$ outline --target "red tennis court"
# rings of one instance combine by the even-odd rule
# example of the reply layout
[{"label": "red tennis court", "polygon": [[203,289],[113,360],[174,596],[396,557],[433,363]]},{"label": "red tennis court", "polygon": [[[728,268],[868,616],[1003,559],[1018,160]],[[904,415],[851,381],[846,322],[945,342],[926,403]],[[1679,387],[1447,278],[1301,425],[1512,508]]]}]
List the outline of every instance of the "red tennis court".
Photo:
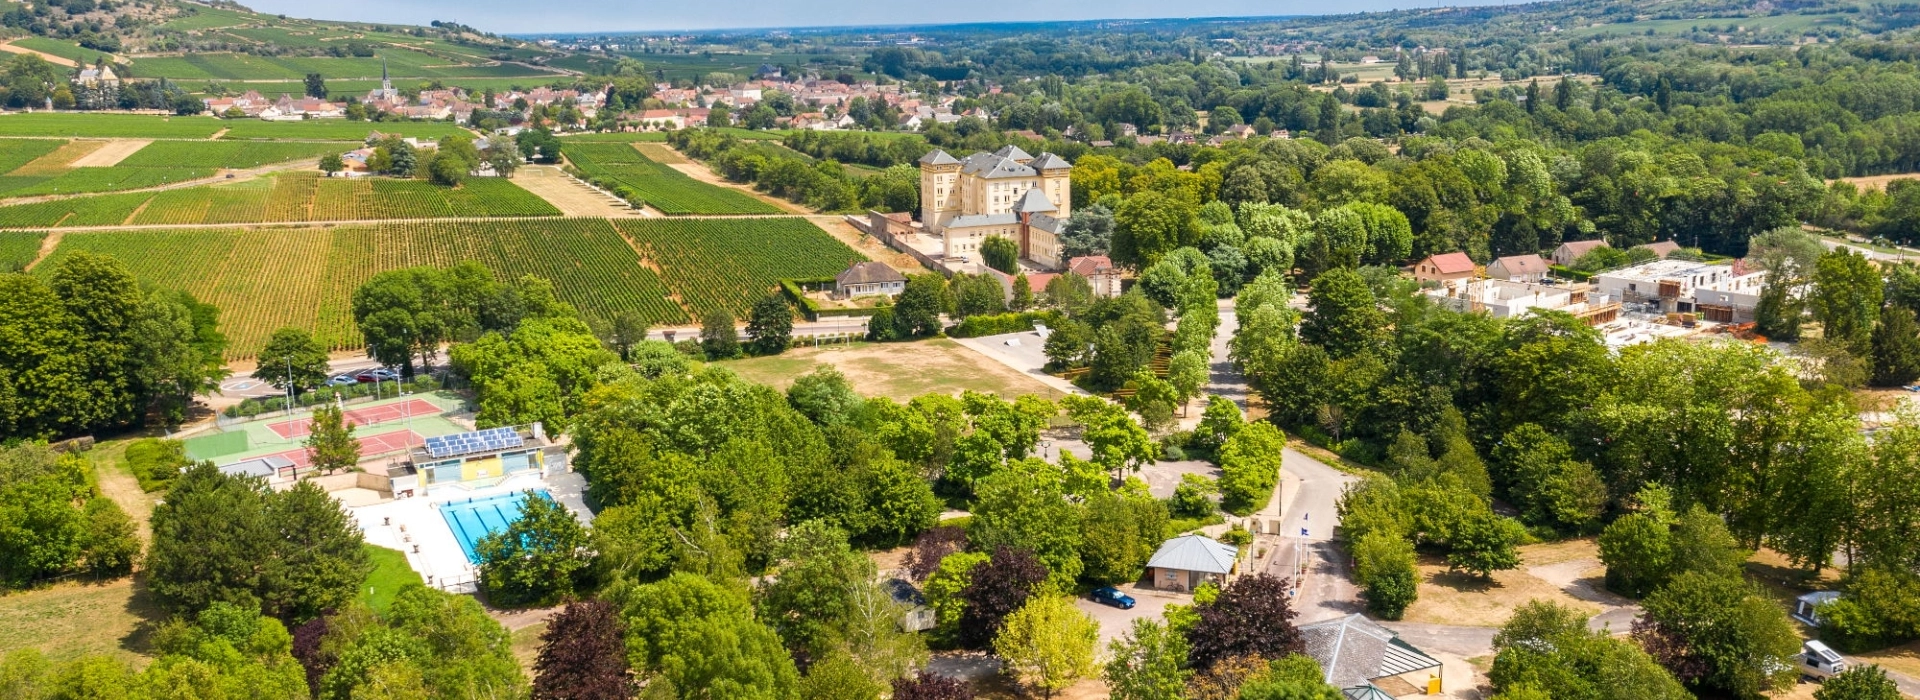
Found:
[{"label": "red tennis court", "polygon": [[[360,453],[363,458],[391,452],[401,451],[409,447],[424,444],[424,437],[409,430],[401,430],[358,438]],[[303,469],[311,464],[306,448],[299,448],[265,456],[284,458],[292,462],[296,470]]]},{"label": "red tennis court", "polygon": [[[423,399],[412,399],[405,402],[354,409],[344,412],[343,417],[346,424],[358,427],[402,420],[411,416],[435,416],[443,412],[441,408]],[[282,438],[301,438],[311,434],[311,418],[296,418],[269,424],[267,427]]]}]

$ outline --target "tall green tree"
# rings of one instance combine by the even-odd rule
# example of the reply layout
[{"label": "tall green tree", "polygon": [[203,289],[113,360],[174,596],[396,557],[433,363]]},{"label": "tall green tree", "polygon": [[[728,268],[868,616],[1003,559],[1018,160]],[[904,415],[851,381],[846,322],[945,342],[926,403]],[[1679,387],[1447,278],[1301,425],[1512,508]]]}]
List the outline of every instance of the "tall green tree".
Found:
[{"label": "tall green tree", "polygon": [[746,328],[746,335],[750,340],[749,345],[752,353],[758,355],[772,355],[782,353],[790,346],[793,329],[793,311],[784,298],[776,294],[767,296],[753,305]]},{"label": "tall green tree", "polygon": [[1793,657],[1799,650],[1799,640],[1783,609],[1742,578],[1691,572],[1679,575],[1644,600],[1644,616],[1635,626],[1634,638],[1675,675],[1689,684],[1742,697],[1757,697],[1769,690],[1792,683],[1795,675]]},{"label": "tall green tree", "polygon": [[310,433],[304,444],[312,467],[324,474],[353,469],[358,463],[360,456],[360,445],[354,436],[354,426],[345,421],[342,410],[336,405],[321,405],[314,410],[309,419]]},{"label": "tall green tree", "polygon": [[1130,630],[1110,643],[1104,675],[1111,697],[1117,700],[1184,700],[1187,681],[1194,674],[1188,667],[1189,644],[1180,633],[1155,620],[1143,618],[1134,621]]},{"label": "tall green tree", "polygon": [[1894,305],[1882,312],[1870,338],[1872,371],[1870,383],[1876,386],[1903,386],[1920,377],[1920,325],[1911,309]]},{"label": "tall green tree", "polygon": [[528,491],[521,500],[520,515],[503,530],[483,537],[474,547],[480,559],[480,579],[490,601],[497,605],[510,606],[515,605],[530,606],[549,605],[575,593],[591,561],[587,531],[568,508],[541,494]]},{"label": "tall green tree", "polygon": [[1813,288],[1809,303],[1814,318],[1823,324],[1824,338],[1846,344],[1856,355],[1864,355],[1870,350],[1870,336],[1880,313],[1883,296],[1883,284],[1879,273],[1873,263],[1863,256],[1841,248],[1820,257],[1812,276]]},{"label": "tall green tree", "polygon": [[1309,297],[1310,309],[1303,319],[1300,329],[1301,340],[1322,346],[1329,355],[1337,359],[1374,351],[1384,342],[1385,319],[1372,292],[1358,273],[1350,269],[1341,268],[1329,271],[1315,278]]},{"label": "tall green tree", "polygon": [[716,310],[703,317],[700,344],[708,359],[729,359],[740,355],[740,346],[738,332],[734,324],[734,318],[724,311]]},{"label": "tall green tree", "polygon": [[606,594],[620,609],[627,626],[628,661],[650,685],[658,682],[665,696],[693,700],[723,695],[728,697],[773,699],[790,697],[799,683],[798,671],[778,635],[755,617],[746,595],[694,574],[678,573],[654,583],[617,585]]},{"label": "tall green tree", "polygon": [[282,327],[273,333],[257,358],[256,368],[251,377],[266,382],[283,391],[291,389],[297,392],[303,392],[319,387],[327,380],[330,367],[326,350],[305,330],[294,327]]}]

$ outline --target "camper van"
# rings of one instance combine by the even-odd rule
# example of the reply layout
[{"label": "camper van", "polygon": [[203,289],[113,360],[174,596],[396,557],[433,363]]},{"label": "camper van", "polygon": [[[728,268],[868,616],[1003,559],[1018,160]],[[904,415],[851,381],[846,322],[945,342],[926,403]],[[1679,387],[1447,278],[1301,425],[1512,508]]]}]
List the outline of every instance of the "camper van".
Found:
[{"label": "camper van", "polygon": [[1800,657],[1799,671],[1802,677],[1820,682],[1844,672],[1848,667],[1848,663],[1842,656],[1820,641],[1811,640],[1805,642]]}]

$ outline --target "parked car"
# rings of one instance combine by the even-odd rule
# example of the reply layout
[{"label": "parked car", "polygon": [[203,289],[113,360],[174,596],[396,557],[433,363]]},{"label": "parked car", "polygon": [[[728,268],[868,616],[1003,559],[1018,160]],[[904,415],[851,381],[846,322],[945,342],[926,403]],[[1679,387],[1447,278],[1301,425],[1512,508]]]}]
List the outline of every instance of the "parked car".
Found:
[{"label": "parked car", "polygon": [[380,381],[397,381],[401,378],[398,373],[386,368],[371,368],[373,369],[364,370],[354,375],[355,379],[360,382],[365,383]]},{"label": "parked car", "polygon": [[331,378],[326,381],[326,386],[333,387],[347,386],[356,384],[360,381],[357,377],[347,374],[343,374]]},{"label": "parked car", "polygon": [[1823,681],[1844,672],[1849,666],[1845,658],[1820,641],[1810,640],[1803,643],[1803,650],[1799,657],[1799,671],[1802,677],[1817,681]]},{"label": "parked car", "polygon": [[1113,587],[1102,587],[1092,591],[1091,596],[1093,601],[1124,609],[1132,609],[1136,603],[1135,599]]}]

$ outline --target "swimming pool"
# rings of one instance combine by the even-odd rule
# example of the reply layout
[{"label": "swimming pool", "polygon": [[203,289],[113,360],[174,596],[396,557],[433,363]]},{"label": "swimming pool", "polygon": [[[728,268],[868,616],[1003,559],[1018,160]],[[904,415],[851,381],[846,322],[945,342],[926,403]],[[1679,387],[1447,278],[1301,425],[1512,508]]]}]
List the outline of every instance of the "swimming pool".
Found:
[{"label": "swimming pool", "polygon": [[[483,498],[442,503],[439,507],[440,513],[457,540],[469,562],[477,565],[480,561],[476,551],[477,543],[487,535],[503,530],[520,517],[525,491]],[[532,492],[551,503],[552,496],[544,489]]]}]

